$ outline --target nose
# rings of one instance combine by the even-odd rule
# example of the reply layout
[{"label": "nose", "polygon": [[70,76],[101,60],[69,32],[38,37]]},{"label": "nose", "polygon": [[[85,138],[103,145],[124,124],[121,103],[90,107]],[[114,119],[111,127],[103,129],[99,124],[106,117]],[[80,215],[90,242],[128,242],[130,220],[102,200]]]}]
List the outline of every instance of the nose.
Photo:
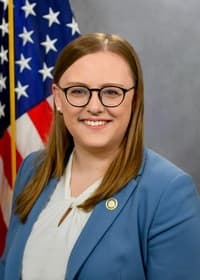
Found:
[{"label": "nose", "polygon": [[87,105],[87,111],[94,114],[97,114],[101,112],[105,109],[99,98],[98,92],[97,91],[93,91],[89,102]]}]

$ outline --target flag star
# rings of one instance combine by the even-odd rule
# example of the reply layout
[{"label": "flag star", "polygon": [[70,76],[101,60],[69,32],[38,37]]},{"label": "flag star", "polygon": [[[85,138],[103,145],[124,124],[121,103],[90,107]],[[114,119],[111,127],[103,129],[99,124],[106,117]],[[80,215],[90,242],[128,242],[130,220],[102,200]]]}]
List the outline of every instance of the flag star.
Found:
[{"label": "flag star", "polygon": [[2,31],[2,36],[4,36],[7,32],[8,34],[8,24],[3,17],[2,21],[2,25],[1,23],[0,28]]},{"label": "flag star", "polygon": [[74,17],[72,18],[72,22],[65,25],[70,28],[71,28],[72,32],[72,36],[77,32],[79,35],[80,33],[80,31],[77,23]]},{"label": "flag star", "polygon": [[41,73],[43,77],[43,81],[45,81],[47,77],[51,78],[52,80],[53,77],[51,73],[51,72],[53,69],[53,67],[47,67],[46,63],[44,61],[43,66],[43,67],[40,71],[39,69],[39,73]]},{"label": "flag star", "polygon": [[44,46],[46,50],[45,49],[46,55],[50,50],[57,51],[57,49],[56,49],[54,44],[56,43],[57,39],[51,40],[49,36],[47,34],[46,36],[46,41],[45,41],[40,44]]},{"label": "flag star", "polygon": [[28,0],[26,0],[26,2],[24,6],[23,5],[21,9],[24,10],[25,14],[25,18],[26,18],[30,15],[36,16],[36,14],[34,10],[33,10],[36,5],[36,3],[34,3],[30,4]]},{"label": "flag star", "polygon": [[8,0],[0,0],[0,3],[1,1],[4,5],[4,8],[2,9],[6,10],[8,5]]},{"label": "flag star", "polygon": [[49,8],[49,14],[43,16],[43,18],[47,19],[49,21],[49,25],[47,26],[52,27],[50,26],[54,23],[60,24],[59,20],[57,19],[59,18],[57,18],[60,13],[61,12],[55,12],[51,9],[53,8]]},{"label": "flag star", "polygon": [[17,63],[20,67],[20,73],[24,71],[24,69],[28,69],[31,70],[31,68],[29,64],[28,64],[31,59],[29,56],[29,58],[25,58],[23,54],[20,55],[20,60],[16,61],[16,65]]},{"label": "flag star", "polygon": [[23,46],[25,46],[27,42],[33,43],[33,41],[31,37],[31,35],[35,32],[32,30],[28,32],[26,28],[27,27],[23,27],[23,33],[22,33],[18,35],[21,39],[22,37],[23,42]]},{"label": "flag star", "polygon": [[1,65],[2,63],[3,65],[4,61],[8,62],[8,58],[7,53],[8,55],[8,50],[5,50],[2,44],[0,54],[1,61]]},{"label": "flag star", "polygon": [[0,119],[3,117],[5,117],[5,111],[4,113],[5,105],[6,104],[2,104],[0,101]]},{"label": "flag star", "polygon": [[27,97],[28,97],[28,93],[27,95],[26,90],[29,86],[28,85],[22,86],[21,82],[19,81],[18,80],[17,87],[16,86],[15,91],[17,94],[17,99],[19,100],[22,96]]},{"label": "flag star", "polygon": [[5,89],[6,89],[6,81],[7,77],[3,77],[3,76],[0,72],[0,92],[4,91],[2,90]]}]

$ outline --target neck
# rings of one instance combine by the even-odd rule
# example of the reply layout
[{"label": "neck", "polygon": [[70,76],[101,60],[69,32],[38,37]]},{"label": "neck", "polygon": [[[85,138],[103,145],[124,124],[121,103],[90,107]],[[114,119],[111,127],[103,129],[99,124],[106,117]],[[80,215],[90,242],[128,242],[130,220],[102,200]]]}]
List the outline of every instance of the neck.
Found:
[{"label": "neck", "polygon": [[80,172],[86,173],[90,172],[90,174],[93,172],[101,177],[104,175],[108,167],[112,161],[115,157],[118,151],[111,151],[105,152],[105,150],[92,151],[84,150],[79,147],[75,147],[73,163],[74,167],[76,167],[79,171]]},{"label": "neck", "polygon": [[116,155],[117,151],[107,152],[106,154],[105,150],[100,150],[93,152],[95,151],[87,150],[83,149],[80,147],[75,146],[73,159],[72,166],[71,178],[70,182],[71,194],[73,196],[77,196],[81,194],[85,189],[96,181],[104,176],[108,167]]}]

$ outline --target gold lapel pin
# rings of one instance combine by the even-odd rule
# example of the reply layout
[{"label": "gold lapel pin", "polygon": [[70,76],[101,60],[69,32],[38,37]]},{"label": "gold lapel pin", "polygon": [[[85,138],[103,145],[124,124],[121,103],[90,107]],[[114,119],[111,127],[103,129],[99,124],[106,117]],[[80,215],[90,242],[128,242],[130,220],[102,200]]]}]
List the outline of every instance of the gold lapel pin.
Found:
[{"label": "gold lapel pin", "polygon": [[117,208],[118,207],[118,203],[117,199],[113,198],[110,198],[106,200],[105,205],[108,210],[113,210]]}]

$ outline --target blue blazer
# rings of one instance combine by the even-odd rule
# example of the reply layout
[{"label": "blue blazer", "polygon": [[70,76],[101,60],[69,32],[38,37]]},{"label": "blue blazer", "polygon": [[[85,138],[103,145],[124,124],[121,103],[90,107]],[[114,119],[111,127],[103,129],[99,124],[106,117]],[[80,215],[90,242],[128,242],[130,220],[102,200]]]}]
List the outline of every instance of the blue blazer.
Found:
[{"label": "blue blazer", "polygon": [[[113,279],[136,280],[200,280],[200,201],[199,196],[190,176],[185,173],[177,167],[151,150],[145,150],[143,163],[137,176],[133,179],[120,191],[113,196],[118,202],[118,206],[112,210],[107,209],[105,200],[98,203],[78,239],[72,251],[66,271],[66,280],[109,280]],[[57,183],[57,179],[52,178],[47,185],[31,211],[25,224],[21,223],[16,215],[12,215],[7,237],[6,247],[0,268],[0,279],[11,280],[16,280],[20,279],[24,249],[33,225],[41,211],[48,201]],[[16,182],[14,198],[19,194],[34,172],[34,163],[37,158],[37,152],[27,157],[20,169]]]}]

